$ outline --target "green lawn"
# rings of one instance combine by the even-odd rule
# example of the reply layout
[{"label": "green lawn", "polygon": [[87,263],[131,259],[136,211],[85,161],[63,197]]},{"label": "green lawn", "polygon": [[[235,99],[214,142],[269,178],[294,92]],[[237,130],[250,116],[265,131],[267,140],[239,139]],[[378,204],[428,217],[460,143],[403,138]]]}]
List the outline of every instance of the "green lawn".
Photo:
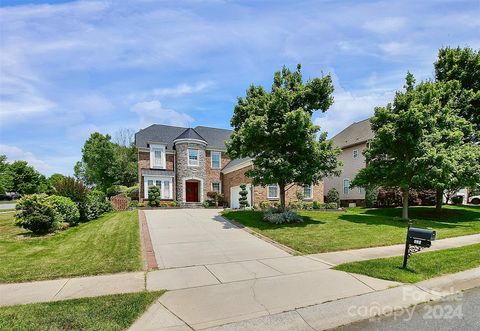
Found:
[{"label": "green lawn", "polygon": [[29,231],[14,226],[14,213],[8,213],[0,214],[0,283],[19,282],[96,274],[138,270],[142,270],[138,220],[137,211],[107,213],[96,220],[91,221],[55,234],[41,237],[31,235]]},{"label": "green lawn", "polygon": [[27,331],[34,330],[124,330],[128,328],[163,292],[139,292],[139,293],[111,295],[92,298],[86,298],[52,302],[12,306],[0,308],[0,330],[23,330]]},{"label": "green lawn", "polygon": [[402,269],[403,260],[403,256],[399,257],[377,259],[343,264],[334,268],[343,271],[367,275],[372,277],[408,283],[413,283],[446,274],[458,272],[469,269],[475,268],[480,266],[480,244],[466,246],[457,248],[414,254],[410,257],[407,265],[407,269]]},{"label": "green lawn", "polygon": [[15,204],[16,202],[16,200],[2,200],[1,199],[0,204]]},{"label": "green lawn", "polygon": [[[305,219],[303,223],[276,225],[268,223],[262,220],[262,213],[258,211],[231,211],[223,213],[225,217],[235,220],[256,231],[303,254],[307,254],[388,245],[404,243],[406,234],[407,222],[401,219],[401,208],[370,209],[354,208],[343,212],[330,212],[302,211],[298,213]],[[409,210],[410,216],[414,221],[414,226],[435,229],[437,233],[437,239],[480,233],[480,207],[468,206],[445,206],[441,213],[437,213],[433,207],[414,207]]]}]

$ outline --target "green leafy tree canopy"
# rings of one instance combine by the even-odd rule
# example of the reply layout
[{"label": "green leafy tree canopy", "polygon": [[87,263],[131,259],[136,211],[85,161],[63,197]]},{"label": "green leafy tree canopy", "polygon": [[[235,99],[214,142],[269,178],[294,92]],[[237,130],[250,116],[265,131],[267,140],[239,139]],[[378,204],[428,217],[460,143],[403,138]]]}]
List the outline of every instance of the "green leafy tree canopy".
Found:
[{"label": "green leafy tree canopy", "polygon": [[312,123],[312,114],[318,110],[325,112],[333,102],[332,94],[334,89],[329,75],[318,78],[311,79],[304,83],[301,72],[301,67],[299,64],[294,72],[284,67],[281,71],[275,73],[272,88],[268,93],[262,86],[252,86],[247,90],[245,98],[239,97],[231,122],[234,129],[231,139],[227,144],[228,155],[233,159],[247,157],[253,158],[253,169],[247,172],[247,176],[251,177],[254,185],[278,184],[280,191],[280,200],[282,207],[285,207],[285,186],[291,183],[297,183],[301,185],[309,185],[317,182],[326,176],[337,173],[339,150],[333,148],[331,142],[326,140],[326,133],[320,133],[320,128]]}]

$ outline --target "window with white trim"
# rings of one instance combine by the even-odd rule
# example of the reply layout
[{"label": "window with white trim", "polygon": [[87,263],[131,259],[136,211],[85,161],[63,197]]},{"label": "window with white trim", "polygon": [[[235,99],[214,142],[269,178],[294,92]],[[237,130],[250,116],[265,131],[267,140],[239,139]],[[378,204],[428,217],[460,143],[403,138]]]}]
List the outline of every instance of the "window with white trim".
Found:
[{"label": "window with white trim", "polygon": [[358,187],[357,190],[358,188],[358,193],[363,194],[365,192],[363,187]]},{"label": "window with white trim", "polygon": [[279,195],[279,189],[278,185],[268,185],[267,190],[267,198],[270,199],[278,199]]},{"label": "window with white trim", "polygon": [[214,169],[220,169],[221,167],[221,152],[216,151],[212,151],[211,154],[211,168]]},{"label": "window with white trim", "polygon": [[343,182],[343,192],[344,194],[348,194],[349,192],[349,188],[350,184],[349,179],[344,179]]},{"label": "window with white trim", "polygon": [[199,151],[196,149],[188,149],[188,166],[198,166],[199,164]]},{"label": "window with white trim", "polygon": [[172,178],[155,178],[149,177],[151,178],[145,178],[144,181],[144,198],[148,200],[148,193],[149,187],[154,185],[158,187],[160,191],[160,195],[161,199],[172,199],[173,197],[173,193]]},{"label": "window with white trim", "polygon": [[165,155],[165,146],[163,145],[159,145],[151,144],[150,147],[150,167],[153,168],[157,168],[164,169],[166,168]]},{"label": "window with white trim", "polygon": [[304,198],[307,199],[312,199],[313,197],[313,189],[312,185],[305,185],[303,188]]},{"label": "window with white trim", "polygon": [[356,149],[354,150],[353,151],[353,159],[356,159],[358,156],[358,150]]},{"label": "window with white trim", "polygon": [[221,183],[219,182],[212,182],[212,191],[214,192],[221,193]]}]

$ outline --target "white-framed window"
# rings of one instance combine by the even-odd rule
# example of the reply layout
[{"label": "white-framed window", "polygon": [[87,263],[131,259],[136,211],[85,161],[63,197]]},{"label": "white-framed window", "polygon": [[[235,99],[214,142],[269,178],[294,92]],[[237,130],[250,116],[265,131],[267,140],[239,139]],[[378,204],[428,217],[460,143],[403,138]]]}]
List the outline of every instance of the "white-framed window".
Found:
[{"label": "white-framed window", "polygon": [[363,187],[358,187],[357,190],[358,188],[358,193],[362,194],[363,193],[365,192]]},{"label": "white-framed window", "polygon": [[172,178],[170,177],[148,177],[144,178],[144,198],[148,200],[148,191],[149,187],[155,185],[155,186],[159,187],[161,200],[162,199],[173,199],[173,193]]},{"label": "white-framed window", "polygon": [[348,194],[349,193],[349,189],[350,183],[349,179],[344,179],[343,182],[343,192],[344,194]]},{"label": "white-framed window", "polygon": [[267,188],[267,198],[270,199],[278,199],[279,197],[279,189],[278,185],[268,185]]},{"label": "white-framed window", "polygon": [[212,182],[212,191],[214,192],[221,193],[221,183],[219,182]]},{"label": "white-framed window", "polygon": [[153,168],[157,168],[164,169],[166,168],[165,147],[166,146],[162,145],[151,144],[150,147],[150,167]]},{"label": "white-framed window", "polygon": [[313,197],[313,188],[311,184],[309,185],[305,185],[303,188],[304,198],[307,199],[312,199]]},{"label": "white-framed window", "polygon": [[217,151],[212,151],[211,154],[211,168],[214,169],[220,169],[221,167],[221,152]]},{"label": "white-framed window", "polygon": [[354,149],[356,150],[353,150],[353,159],[356,159],[358,156],[358,151],[359,153],[358,149]]},{"label": "white-framed window", "polygon": [[199,150],[195,149],[188,149],[187,154],[188,152],[188,166],[198,166],[199,164]]}]

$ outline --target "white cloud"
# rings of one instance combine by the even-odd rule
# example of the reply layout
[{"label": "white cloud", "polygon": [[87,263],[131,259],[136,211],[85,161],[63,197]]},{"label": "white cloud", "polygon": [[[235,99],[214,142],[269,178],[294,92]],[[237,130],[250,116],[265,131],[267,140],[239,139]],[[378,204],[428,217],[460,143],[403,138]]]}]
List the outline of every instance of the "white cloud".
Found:
[{"label": "white cloud", "polygon": [[365,119],[373,115],[375,107],[385,105],[392,100],[394,93],[393,91],[389,92],[373,93],[364,92],[361,94],[346,91],[340,88],[334,94],[334,105],[323,115],[314,119],[314,123],[320,126],[322,132],[327,131],[330,138],[352,123]]},{"label": "white cloud", "polygon": [[2,144],[0,144],[0,154],[3,154],[7,156],[7,161],[12,162],[17,160],[21,160],[26,161],[36,169],[42,173],[46,172],[51,168],[49,164],[35,157],[33,153],[23,150],[15,146],[11,146]]},{"label": "white cloud", "polygon": [[176,97],[188,94],[197,93],[203,91],[212,85],[212,82],[207,81],[205,82],[199,82],[194,85],[185,84],[181,84],[176,86],[172,88],[158,88],[153,91],[153,95],[157,97]]},{"label": "white cloud", "polygon": [[385,53],[388,55],[393,56],[397,56],[410,54],[414,54],[419,51],[419,47],[415,47],[408,42],[404,42],[390,41],[392,42],[383,43],[379,44],[379,48]]},{"label": "white cloud", "polygon": [[377,33],[385,33],[399,32],[406,24],[406,19],[402,17],[384,17],[386,18],[374,19],[370,19],[362,25],[367,30]]},{"label": "white cloud", "polygon": [[151,101],[140,102],[134,105],[131,110],[139,115],[140,123],[140,127],[145,127],[152,124],[162,124],[178,126],[188,127],[194,120],[190,115],[170,109],[164,108],[158,100]]},{"label": "white cloud", "polygon": [[93,124],[80,124],[78,125],[69,127],[68,130],[67,134],[68,138],[80,140],[84,140],[88,138],[92,132],[102,132],[99,128],[99,127]]}]

